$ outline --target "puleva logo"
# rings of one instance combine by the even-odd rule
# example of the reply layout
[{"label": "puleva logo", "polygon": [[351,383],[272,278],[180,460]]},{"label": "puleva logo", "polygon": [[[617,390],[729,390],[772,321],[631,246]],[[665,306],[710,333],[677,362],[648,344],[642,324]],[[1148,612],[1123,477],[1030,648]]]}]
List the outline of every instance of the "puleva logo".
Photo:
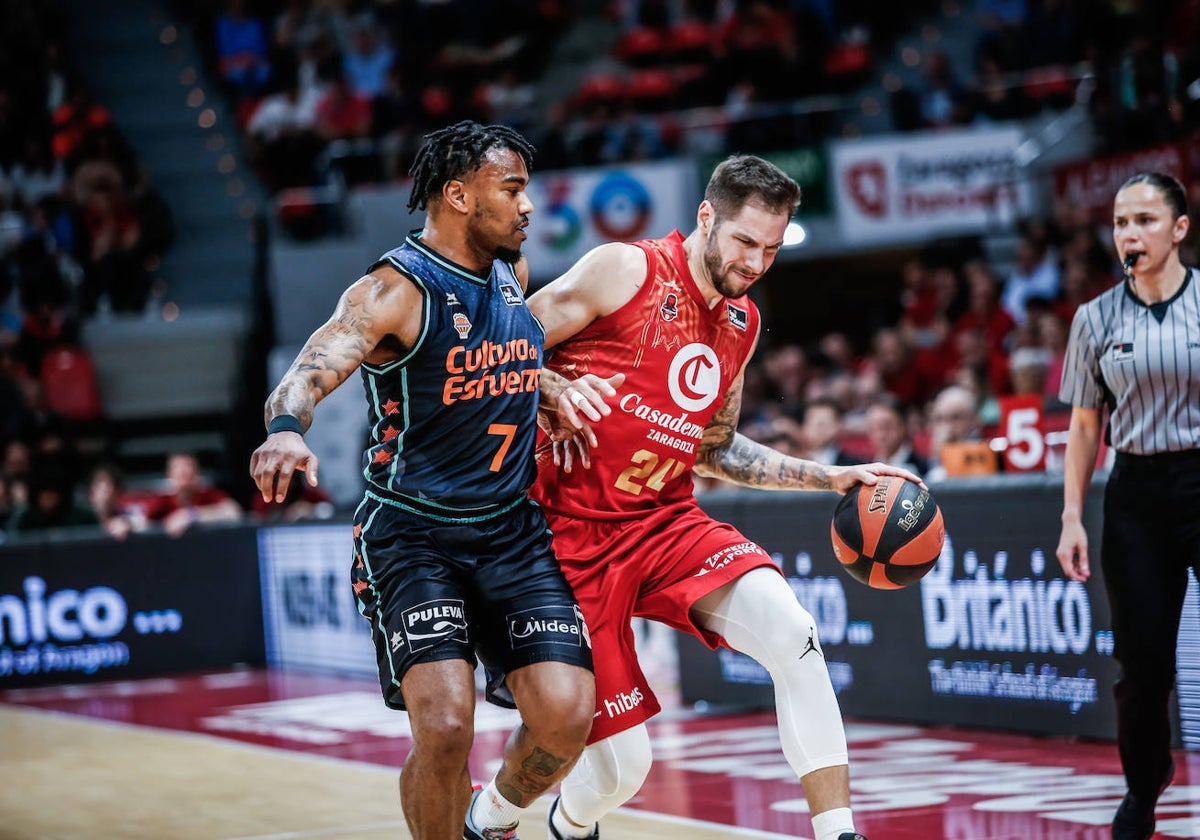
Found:
[{"label": "puleva logo", "polygon": [[672,360],[668,375],[668,386],[672,397],[678,406],[688,411],[700,411],[708,407],[719,396],[721,375],[720,365],[716,352],[703,343],[692,343],[681,348]]}]

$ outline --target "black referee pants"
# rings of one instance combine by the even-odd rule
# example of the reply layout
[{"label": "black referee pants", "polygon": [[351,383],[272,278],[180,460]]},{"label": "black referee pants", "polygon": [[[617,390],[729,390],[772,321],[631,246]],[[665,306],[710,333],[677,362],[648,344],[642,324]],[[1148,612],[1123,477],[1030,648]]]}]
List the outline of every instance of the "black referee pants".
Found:
[{"label": "black referee pants", "polygon": [[1115,657],[1121,668],[1114,690],[1118,722],[1118,747],[1129,792],[1145,801],[1155,802],[1171,773],[1169,702],[1175,682],[1177,638],[1189,570],[1200,576],[1200,450],[1146,456],[1118,455],[1106,487],[1101,553],[1101,565],[1111,609]]}]

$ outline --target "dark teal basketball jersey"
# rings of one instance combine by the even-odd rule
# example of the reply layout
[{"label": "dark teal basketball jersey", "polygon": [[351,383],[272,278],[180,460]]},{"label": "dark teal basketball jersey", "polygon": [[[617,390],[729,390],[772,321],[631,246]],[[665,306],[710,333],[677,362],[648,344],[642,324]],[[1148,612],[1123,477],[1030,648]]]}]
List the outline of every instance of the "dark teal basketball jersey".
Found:
[{"label": "dark teal basketball jersey", "polygon": [[383,255],[375,266],[387,263],[410,278],[423,293],[423,326],[415,346],[403,357],[384,366],[361,365],[373,435],[363,458],[368,492],[425,515],[456,520],[489,516],[523,498],[535,475],[534,448],[538,391],[544,331],[526,307],[522,290],[510,264],[496,259],[486,279],[454,263],[425,246],[414,231],[401,246]]}]

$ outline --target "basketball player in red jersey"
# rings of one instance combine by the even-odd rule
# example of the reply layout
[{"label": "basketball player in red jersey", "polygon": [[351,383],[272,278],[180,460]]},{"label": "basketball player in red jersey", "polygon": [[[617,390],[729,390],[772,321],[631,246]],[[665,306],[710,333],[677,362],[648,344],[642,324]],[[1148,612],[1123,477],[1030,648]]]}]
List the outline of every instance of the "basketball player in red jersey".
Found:
[{"label": "basketball player in red jersey", "polygon": [[[592,637],[597,681],[597,711],[587,749],[566,780],[550,811],[550,840],[599,837],[599,818],[637,793],[651,766],[650,740],[644,722],[661,709],[637,662],[630,617],[643,616],[750,655],[772,674],[784,754],[804,785],[817,840],[857,840],[849,803],[848,754],[841,716],[811,615],[799,604],[778,568],[764,550],[729,525],[706,516],[693,497],[693,473],[758,488],[847,491],[859,482],[873,485],[882,474],[921,481],[906,470],[878,464],[837,468],[786,456],[736,433],[744,371],[759,334],[759,314],[746,294],[772,265],[799,200],[799,186],[777,167],[755,156],[737,156],[720,163],[711,177],[691,235],[596,247],[561,277],[531,297],[528,305],[546,328],[547,361],[540,388],[543,408],[561,408],[580,433],[542,453],[533,495],[547,511],[557,554],[585,615]],[[610,397],[579,378],[590,372],[602,380],[621,372],[627,377],[619,393]],[[818,655],[798,655],[810,641]],[[558,427],[556,439],[572,431]]]}]

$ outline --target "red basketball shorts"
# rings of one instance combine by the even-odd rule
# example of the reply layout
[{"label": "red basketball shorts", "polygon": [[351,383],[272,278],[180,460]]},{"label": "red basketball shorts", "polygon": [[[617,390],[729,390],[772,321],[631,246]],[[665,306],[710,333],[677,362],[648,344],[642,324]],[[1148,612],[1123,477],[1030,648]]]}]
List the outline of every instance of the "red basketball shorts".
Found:
[{"label": "red basketball shorts", "polygon": [[636,616],[659,621],[699,638],[712,649],[724,643],[722,638],[695,625],[688,613],[696,601],[758,566],[778,567],[765,551],[730,525],[713,520],[692,501],[661,508],[640,519],[616,521],[579,519],[547,511],[556,555],[584,613],[592,643],[598,705],[589,744],[644,722],[662,709],[638,663],[631,618]]}]

